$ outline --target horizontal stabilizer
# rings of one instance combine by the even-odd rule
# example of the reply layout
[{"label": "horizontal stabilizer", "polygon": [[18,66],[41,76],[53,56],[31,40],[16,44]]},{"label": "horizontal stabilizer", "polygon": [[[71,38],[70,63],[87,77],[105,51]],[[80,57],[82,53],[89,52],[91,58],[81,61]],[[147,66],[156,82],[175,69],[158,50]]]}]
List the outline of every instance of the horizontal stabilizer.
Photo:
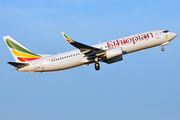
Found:
[{"label": "horizontal stabilizer", "polygon": [[15,67],[20,68],[30,65],[28,63],[24,63],[14,62],[6,62],[9,64]]}]

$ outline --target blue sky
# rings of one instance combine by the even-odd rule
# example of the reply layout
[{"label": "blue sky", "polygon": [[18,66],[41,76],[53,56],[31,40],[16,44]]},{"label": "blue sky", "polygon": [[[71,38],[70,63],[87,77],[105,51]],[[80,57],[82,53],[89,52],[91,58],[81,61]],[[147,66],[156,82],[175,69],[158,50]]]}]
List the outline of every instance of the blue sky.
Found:
[{"label": "blue sky", "polygon": [[153,0],[149,1],[139,0],[134,1],[114,0],[101,0],[97,1],[93,0],[89,1],[81,0],[68,0],[64,1],[58,0],[33,0],[29,1],[17,0],[9,0],[5,1],[0,1],[0,34],[1,38],[0,45],[1,54],[0,71],[1,78],[0,81],[0,120],[79,120],[170,120],[180,120],[180,67],[179,60],[180,62],[179,35],[164,48],[166,49],[163,53],[160,46],[122,56],[125,60],[109,65],[101,63],[101,71],[94,71],[94,64],[84,67],[82,66],[62,71],[42,73],[34,73],[18,72],[11,66],[5,62],[14,60],[3,40],[2,37],[6,35],[10,35],[36,53],[50,54],[54,54],[74,49],[75,48],[66,42],[61,34],[63,30],[69,37],[75,40],[89,45],[97,43],[100,41],[105,41],[145,31],[157,29],[167,29],[173,32],[180,33],[180,11],[179,6],[180,2],[177,0]]}]

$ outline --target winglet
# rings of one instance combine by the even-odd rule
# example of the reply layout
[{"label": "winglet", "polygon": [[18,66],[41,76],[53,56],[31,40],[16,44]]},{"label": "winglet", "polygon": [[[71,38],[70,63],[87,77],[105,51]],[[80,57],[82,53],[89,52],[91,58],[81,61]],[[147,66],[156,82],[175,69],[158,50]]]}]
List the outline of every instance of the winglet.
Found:
[{"label": "winglet", "polygon": [[64,37],[68,43],[70,43],[74,41],[72,40],[63,32],[61,32]]}]

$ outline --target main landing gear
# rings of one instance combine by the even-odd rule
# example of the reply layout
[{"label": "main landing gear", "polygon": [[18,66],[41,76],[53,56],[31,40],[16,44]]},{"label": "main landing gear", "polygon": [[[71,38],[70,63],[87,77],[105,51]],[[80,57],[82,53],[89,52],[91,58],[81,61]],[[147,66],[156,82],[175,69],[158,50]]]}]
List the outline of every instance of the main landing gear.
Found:
[{"label": "main landing gear", "polygon": [[95,69],[98,70],[100,69],[100,64],[97,62],[95,62]]},{"label": "main landing gear", "polygon": [[98,63],[99,59],[97,56],[95,59],[95,69],[98,70],[100,69],[100,64]]}]

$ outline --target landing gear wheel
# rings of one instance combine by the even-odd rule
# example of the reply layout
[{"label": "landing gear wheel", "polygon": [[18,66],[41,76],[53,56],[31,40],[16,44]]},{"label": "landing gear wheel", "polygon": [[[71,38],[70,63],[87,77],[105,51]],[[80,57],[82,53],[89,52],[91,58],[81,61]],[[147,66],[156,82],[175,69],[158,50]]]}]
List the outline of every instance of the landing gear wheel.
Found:
[{"label": "landing gear wheel", "polygon": [[166,49],[162,47],[161,50],[164,51]]},{"label": "landing gear wheel", "polygon": [[100,69],[100,66],[98,62],[96,62],[95,65],[95,69],[98,70]]}]

